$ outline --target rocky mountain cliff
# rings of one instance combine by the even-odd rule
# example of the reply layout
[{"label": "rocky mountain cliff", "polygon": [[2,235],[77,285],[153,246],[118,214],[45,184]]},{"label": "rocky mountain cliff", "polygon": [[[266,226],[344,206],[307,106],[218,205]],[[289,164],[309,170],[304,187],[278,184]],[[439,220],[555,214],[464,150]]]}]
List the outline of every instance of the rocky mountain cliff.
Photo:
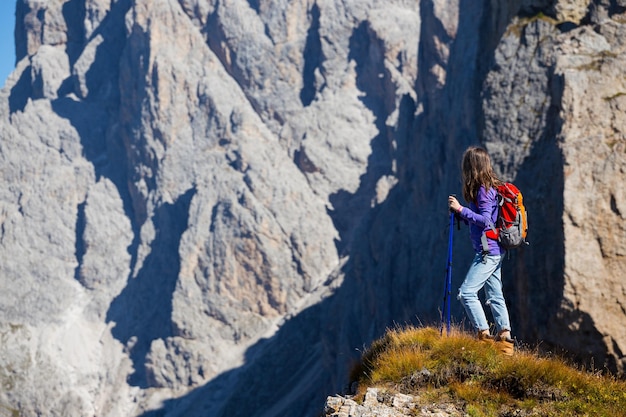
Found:
[{"label": "rocky mountain cliff", "polygon": [[[460,193],[459,160],[467,145],[481,143],[488,148],[502,177],[521,187],[529,212],[531,246],[515,252],[506,264],[505,278],[515,335],[526,343],[570,351],[582,361],[623,373],[626,362],[626,225],[626,144],[626,3],[622,0],[565,1],[519,0],[508,2],[372,0],[18,0],[16,6],[16,67],[0,94],[0,382],[0,412],[16,410],[23,416],[247,416],[318,415],[328,394],[341,390],[358,351],[396,322],[437,322],[443,287],[447,239],[447,194]],[[465,228],[455,234],[453,286],[459,286],[471,256]],[[455,318],[462,321],[461,307],[456,305]]]}]

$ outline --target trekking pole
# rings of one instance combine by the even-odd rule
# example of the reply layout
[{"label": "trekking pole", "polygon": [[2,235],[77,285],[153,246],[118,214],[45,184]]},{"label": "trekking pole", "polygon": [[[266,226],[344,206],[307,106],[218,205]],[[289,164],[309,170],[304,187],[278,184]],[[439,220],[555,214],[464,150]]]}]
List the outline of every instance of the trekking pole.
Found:
[{"label": "trekking pole", "polygon": [[449,337],[450,331],[450,321],[451,323],[450,306],[451,288],[452,284],[451,280],[452,274],[452,257],[453,235],[455,217],[455,213],[451,212],[450,217],[449,239],[448,246],[448,254],[444,295],[441,313],[441,320],[440,335],[443,335],[444,317],[445,313],[445,318],[447,333]]}]

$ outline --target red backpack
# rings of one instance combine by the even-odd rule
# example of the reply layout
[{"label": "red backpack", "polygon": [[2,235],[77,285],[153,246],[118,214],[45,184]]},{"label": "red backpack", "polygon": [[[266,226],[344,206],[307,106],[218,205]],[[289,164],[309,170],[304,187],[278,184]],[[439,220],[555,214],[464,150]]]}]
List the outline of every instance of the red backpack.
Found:
[{"label": "red backpack", "polygon": [[[527,244],[526,239],[528,229],[526,208],[523,203],[523,198],[521,193],[517,187],[511,183],[504,183],[496,188],[499,207],[498,212],[498,218],[496,224],[491,226],[491,229],[484,233],[486,237],[492,239],[497,240],[502,247],[506,249],[510,249],[518,247],[523,244]],[[486,243],[487,242],[483,242],[483,247]]]}]

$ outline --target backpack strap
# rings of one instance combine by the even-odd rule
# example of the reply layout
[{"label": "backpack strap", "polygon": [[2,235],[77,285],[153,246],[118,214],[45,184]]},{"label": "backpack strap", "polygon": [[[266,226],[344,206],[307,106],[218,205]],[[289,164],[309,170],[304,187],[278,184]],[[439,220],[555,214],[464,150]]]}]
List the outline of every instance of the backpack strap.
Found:
[{"label": "backpack strap", "polygon": [[[481,239],[482,253],[484,259],[484,255],[489,254],[488,238],[485,231],[482,232]],[[495,225],[490,221],[488,225],[491,230],[495,233],[497,233]]]},{"label": "backpack strap", "polygon": [[484,263],[484,256],[489,253],[488,241],[486,235],[484,231],[481,236],[482,253],[483,261]]}]

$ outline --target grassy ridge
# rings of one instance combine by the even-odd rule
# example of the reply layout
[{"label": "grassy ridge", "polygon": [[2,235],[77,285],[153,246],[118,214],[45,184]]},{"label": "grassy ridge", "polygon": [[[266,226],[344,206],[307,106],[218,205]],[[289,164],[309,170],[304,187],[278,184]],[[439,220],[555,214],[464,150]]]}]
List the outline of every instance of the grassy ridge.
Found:
[{"label": "grassy ridge", "polygon": [[598,374],[585,372],[568,365],[564,360],[552,357],[541,357],[537,352],[518,350],[512,358],[501,355],[492,344],[478,341],[472,336],[455,329],[450,336],[440,336],[439,330],[430,327],[420,328],[411,328],[390,330],[384,337],[374,342],[368,350],[364,352],[361,362],[354,368],[351,379],[358,382],[359,389],[357,398],[363,395],[368,386],[382,386],[405,393],[416,394],[425,402],[447,401],[462,404],[464,410],[471,416],[626,416],[626,382]]}]

